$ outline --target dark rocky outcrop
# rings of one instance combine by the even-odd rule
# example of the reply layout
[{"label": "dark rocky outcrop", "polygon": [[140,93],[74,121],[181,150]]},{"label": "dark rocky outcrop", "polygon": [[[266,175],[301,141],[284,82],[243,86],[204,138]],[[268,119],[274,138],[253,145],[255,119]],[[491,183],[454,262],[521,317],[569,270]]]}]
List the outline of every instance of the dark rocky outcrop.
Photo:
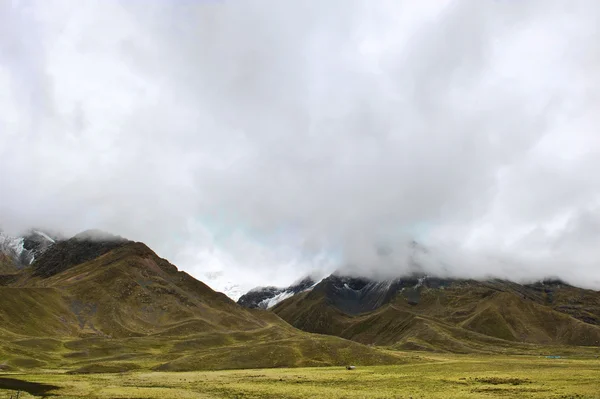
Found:
[{"label": "dark rocky outcrop", "polygon": [[94,259],[112,250],[122,246],[130,241],[123,238],[96,231],[88,231],[79,234],[68,240],[58,242],[49,249],[44,252],[33,264],[33,275],[47,278],[66,270],[73,266],[81,264]]}]

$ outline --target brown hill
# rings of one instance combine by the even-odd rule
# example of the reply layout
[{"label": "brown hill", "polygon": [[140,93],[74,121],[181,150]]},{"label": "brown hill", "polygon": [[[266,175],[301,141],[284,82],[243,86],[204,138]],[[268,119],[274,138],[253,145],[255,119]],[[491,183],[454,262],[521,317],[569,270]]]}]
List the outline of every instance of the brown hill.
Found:
[{"label": "brown hill", "polygon": [[17,272],[18,270],[14,261],[10,256],[4,253],[0,252],[0,275],[12,274]]},{"label": "brown hill", "polygon": [[125,240],[85,235],[59,242],[52,246],[29,267],[0,281],[0,368],[63,368],[88,372],[135,368],[155,368],[167,370],[190,370],[194,369],[344,364],[350,362],[361,364],[396,363],[402,359],[371,348],[335,337],[307,334],[292,327],[270,312],[245,309],[158,256],[144,244]]}]

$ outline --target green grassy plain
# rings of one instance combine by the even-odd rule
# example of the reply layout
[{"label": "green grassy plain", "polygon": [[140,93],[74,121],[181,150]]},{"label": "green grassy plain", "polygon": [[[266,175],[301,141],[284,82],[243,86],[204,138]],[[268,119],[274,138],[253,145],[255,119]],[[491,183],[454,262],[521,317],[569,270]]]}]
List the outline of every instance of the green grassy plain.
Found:
[{"label": "green grassy plain", "polygon": [[[439,355],[406,353],[407,364],[388,366],[365,366],[349,371],[342,367],[284,368],[242,370],[182,372],[132,372],[105,374],[81,374],[73,375],[62,373],[8,374],[1,376],[27,381],[54,385],[59,388],[48,393],[60,398],[233,398],[256,399],[301,398],[353,399],[364,398],[523,398],[600,398],[600,359],[594,357],[551,359],[538,356]],[[9,398],[15,391],[0,388],[0,398]],[[34,398],[31,394],[22,393],[20,399]]]}]

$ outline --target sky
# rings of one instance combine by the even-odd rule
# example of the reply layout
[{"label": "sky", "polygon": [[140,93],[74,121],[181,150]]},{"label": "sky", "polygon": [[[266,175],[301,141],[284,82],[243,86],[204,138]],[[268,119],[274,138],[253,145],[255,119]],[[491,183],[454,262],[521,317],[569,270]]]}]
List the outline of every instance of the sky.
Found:
[{"label": "sky", "polygon": [[0,227],[12,233],[36,226],[70,235],[93,227],[143,242],[189,274],[234,297],[257,285],[286,285],[306,275],[320,276],[336,270],[380,278],[416,271],[459,277],[529,279],[557,276],[577,285],[600,289],[600,80],[600,3],[596,1],[510,0],[451,1],[349,0],[312,1],[165,0],[0,0]]}]

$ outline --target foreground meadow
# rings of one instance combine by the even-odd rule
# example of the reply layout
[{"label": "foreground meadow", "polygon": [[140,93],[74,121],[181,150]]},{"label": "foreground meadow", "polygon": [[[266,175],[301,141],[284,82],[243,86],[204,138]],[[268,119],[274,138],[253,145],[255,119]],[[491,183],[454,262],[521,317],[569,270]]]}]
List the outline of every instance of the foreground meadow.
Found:
[{"label": "foreground meadow", "polygon": [[26,388],[38,396],[21,391],[20,399],[47,396],[66,398],[259,398],[328,398],[483,398],[600,398],[600,360],[596,358],[578,359],[549,359],[544,357],[522,356],[502,357],[492,356],[425,355],[413,357],[413,361],[405,365],[362,367],[349,371],[342,367],[266,369],[195,372],[134,372],[115,374],[87,374],[71,375],[62,373],[6,374],[0,376],[0,399],[9,398],[17,392],[5,388],[16,380],[52,385],[55,389],[35,392],[35,385]]}]

